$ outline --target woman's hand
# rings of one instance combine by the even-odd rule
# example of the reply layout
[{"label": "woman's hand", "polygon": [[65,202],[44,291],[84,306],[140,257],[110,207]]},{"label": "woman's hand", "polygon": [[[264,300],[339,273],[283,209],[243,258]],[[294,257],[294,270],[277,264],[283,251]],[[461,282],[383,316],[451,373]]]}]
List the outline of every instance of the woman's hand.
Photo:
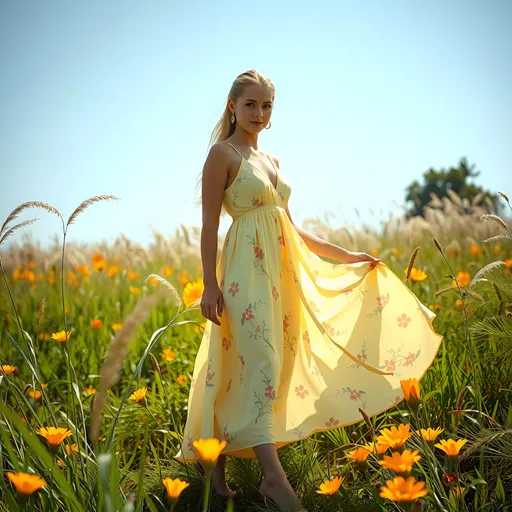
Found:
[{"label": "woman's hand", "polygon": [[350,252],[348,257],[345,259],[345,263],[354,263],[362,261],[369,261],[371,262],[370,266],[370,270],[373,270],[377,264],[382,260],[366,253],[362,252]]},{"label": "woman's hand", "polygon": [[200,305],[203,316],[214,323],[220,326],[220,322],[217,318],[217,311],[220,318],[224,309],[224,301],[223,296],[218,284],[209,286],[205,286]]}]

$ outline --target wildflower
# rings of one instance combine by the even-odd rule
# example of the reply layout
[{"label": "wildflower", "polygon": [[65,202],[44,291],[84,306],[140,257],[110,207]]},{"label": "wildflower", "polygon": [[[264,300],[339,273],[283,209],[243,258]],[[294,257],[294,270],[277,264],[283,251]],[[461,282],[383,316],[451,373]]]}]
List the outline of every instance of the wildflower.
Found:
[{"label": "wildflower", "polygon": [[108,269],[107,274],[110,277],[114,277],[119,271],[119,267],[115,265],[111,265]]},{"label": "wildflower", "polygon": [[[410,274],[410,279],[414,281],[421,281],[425,280],[428,276],[427,275],[423,270],[417,269],[413,267]],[[407,269],[408,268],[404,269],[404,273],[407,274]]]},{"label": "wildflower", "polygon": [[406,478],[399,476],[386,482],[386,486],[381,488],[380,496],[387,499],[397,502],[408,503],[412,503],[421,497],[425,496],[429,492],[426,488],[424,490],[425,482],[422,481],[416,482],[414,477],[410,476]]},{"label": "wildflower", "polygon": [[134,295],[140,295],[141,291],[141,289],[139,288],[130,286],[129,288],[130,292]]},{"label": "wildflower", "polygon": [[434,442],[438,435],[442,433],[445,430],[441,428],[434,429],[430,428],[424,429],[420,428],[420,434],[423,439],[429,444],[432,446]]},{"label": "wildflower", "polygon": [[455,474],[451,475],[444,473],[442,475],[442,481],[444,485],[451,489],[451,488],[455,487],[455,486],[457,482],[457,477]]},{"label": "wildflower", "polygon": [[96,253],[93,257],[92,260],[94,269],[98,272],[103,271],[106,267],[107,266],[106,259],[100,253]]},{"label": "wildflower", "polygon": [[0,374],[7,375],[9,375],[15,372],[18,372],[18,368],[14,366],[10,365],[4,365],[0,366]]},{"label": "wildflower", "polygon": [[472,243],[470,251],[473,256],[476,256],[481,253],[481,251],[480,247]]},{"label": "wildflower", "polygon": [[198,452],[204,467],[206,471],[211,470],[215,467],[218,458],[227,443],[225,440],[220,441],[215,438],[211,438],[207,439],[201,439],[197,440],[192,443]]},{"label": "wildflower", "polygon": [[201,298],[204,290],[204,285],[203,280],[199,278],[194,282],[189,282],[185,287],[183,294],[183,299],[187,308],[191,307],[197,300]]},{"label": "wildflower", "polygon": [[380,456],[384,454],[389,448],[389,444],[385,443],[377,442],[371,442],[364,445],[365,448],[372,453],[376,453]]},{"label": "wildflower", "polygon": [[372,256],[377,257],[378,255],[378,249],[372,249],[370,252]]},{"label": "wildflower", "polygon": [[421,394],[420,391],[420,386],[418,380],[414,378],[402,380],[400,382],[406,400],[412,410],[417,411],[420,401]]},{"label": "wildflower", "polygon": [[66,335],[66,331],[63,330],[56,333],[52,333],[52,335],[51,337],[61,343],[67,341],[69,338],[71,334],[71,331],[67,331],[67,333]]},{"label": "wildflower", "polygon": [[189,274],[188,270],[184,270],[182,274],[179,279],[180,283],[184,286],[189,282]]},{"label": "wildflower", "polygon": [[160,281],[157,279],[153,277],[149,279],[149,281],[152,286],[156,286],[159,285]]},{"label": "wildflower", "polygon": [[452,280],[452,287],[459,285],[459,287],[464,287],[468,285],[471,279],[471,278],[470,274],[464,271],[459,271],[456,277],[456,280]]},{"label": "wildflower", "polygon": [[177,379],[178,384],[182,385],[186,383],[188,379],[189,378],[185,375],[179,375]]},{"label": "wildflower", "polygon": [[386,455],[378,463],[386,469],[390,469],[398,473],[408,473],[412,471],[412,465],[416,462],[418,462],[421,458],[417,450],[413,451],[405,449],[402,453],[397,452],[393,452],[391,457]]},{"label": "wildflower", "polygon": [[463,305],[463,303],[461,299],[457,299],[455,303],[455,306],[457,310],[458,310],[462,309]]},{"label": "wildflower", "polygon": [[168,267],[163,267],[162,270],[162,274],[166,277],[168,277],[172,274],[173,270],[172,268]]},{"label": "wildflower", "polygon": [[113,325],[111,326],[114,331],[117,332],[122,328],[123,324],[121,323],[113,323],[115,324],[111,324]]},{"label": "wildflower", "polygon": [[138,404],[143,405],[146,403],[146,399],[147,387],[143,387],[138,389],[133,393],[129,396],[129,399],[133,400],[138,403]]},{"label": "wildflower", "polygon": [[351,459],[357,462],[362,462],[366,461],[367,457],[369,456],[370,452],[367,448],[362,447],[358,447],[347,454],[347,458]]},{"label": "wildflower", "polygon": [[97,390],[91,385],[89,385],[85,390],[87,396],[89,396],[95,394]]},{"label": "wildflower", "polygon": [[138,278],[140,274],[138,272],[134,271],[129,271],[127,275],[130,280],[134,280]]},{"label": "wildflower", "polygon": [[319,488],[315,491],[319,494],[330,495],[334,495],[339,489],[343,480],[343,477],[336,477],[329,480],[327,480],[320,484]]},{"label": "wildflower", "polygon": [[459,454],[462,447],[467,443],[467,439],[460,439],[456,440],[452,439],[442,440],[441,439],[440,443],[435,444],[434,446],[440,449],[446,453],[450,458],[456,460]]},{"label": "wildflower", "polygon": [[103,324],[101,319],[93,319],[91,322],[91,326],[93,329],[97,329],[101,328]]},{"label": "wildflower", "polygon": [[454,495],[456,499],[460,499],[466,489],[465,487],[458,486],[451,489],[450,490],[451,494],[453,494]]},{"label": "wildflower", "polygon": [[409,432],[410,426],[409,424],[401,424],[397,427],[393,425],[390,429],[386,428],[381,430],[381,435],[377,436],[377,441],[380,443],[384,443],[388,444],[392,448],[398,448],[402,447],[407,439],[413,435]]},{"label": "wildflower", "polygon": [[162,482],[166,489],[168,497],[170,498],[173,503],[177,502],[181,493],[184,489],[190,485],[189,483],[178,478],[174,479],[168,477],[162,480]]},{"label": "wildflower", "polygon": [[49,447],[50,451],[55,453],[62,441],[68,437],[72,435],[72,431],[66,428],[46,427],[40,427],[36,432],[47,440]]},{"label": "wildflower", "polygon": [[20,500],[22,503],[26,502],[29,496],[43,487],[47,485],[45,480],[40,477],[36,475],[31,474],[22,472],[16,473],[10,472],[6,472],[7,476],[17,490]]},{"label": "wildflower", "polygon": [[40,399],[42,395],[41,391],[32,389],[33,390],[28,391],[28,395],[35,400],[39,400]]},{"label": "wildflower", "polygon": [[65,445],[65,450],[68,455],[77,454],[79,454],[79,450],[77,445],[78,444],[74,443],[70,445],[68,444]]},{"label": "wildflower", "polygon": [[162,358],[167,361],[171,361],[171,360],[175,359],[175,352],[173,351],[169,348],[165,348],[162,353]]},{"label": "wildflower", "polygon": [[46,340],[50,338],[50,337],[49,333],[40,333],[39,336],[39,340]]},{"label": "wildflower", "polygon": [[429,309],[431,309],[433,311],[439,311],[441,306],[440,305],[439,303],[436,303],[432,305],[429,305]]}]

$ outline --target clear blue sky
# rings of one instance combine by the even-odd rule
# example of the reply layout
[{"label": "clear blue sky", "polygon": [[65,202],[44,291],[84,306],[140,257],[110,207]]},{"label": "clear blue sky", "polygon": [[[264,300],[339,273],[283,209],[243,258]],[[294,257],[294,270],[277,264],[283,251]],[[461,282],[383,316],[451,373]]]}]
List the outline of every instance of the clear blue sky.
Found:
[{"label": "clear blue sky", "polygon": [[[385,1],[252,2],[210,1],[31,1],[3,0],[0,5],[0,224],[15,206],[30,199],[49,202],[68,216],[81,201],[96,194],[116,194],[122,201],[92,205],[69,230],[69,240],[88,241],[112,240],[121,232],[144,245],[151,240],[151,227],[171,236],[179,225],[201,225],[201,209],[193,204],[196,182],[205,160],[210,135],[223,110],[230,85],[238,74],[254,68],[271,78],[277,88],[271,129],[261,132],[259,147],[279,157],[282,173],[293,187],[289,205],[295,221],[302,224],[306,217],[322,217],[331,210],[331,225],[360,224],[353,209],[358,208],[365,220],[376,225],[379,218],[401,211],[392,202],[403,203],[405,187],[429,168],[456,166],[463,155],[483,173],[474,181],[493,192],[500,190],[511,195],[512,127],[512,2],[475,0]],[[35,209],[21,218],[41,218],[31,231],[44,245],[60,228],[57,217]],[[220,233],[225,233],[231,221],[228,215],[221,220]]]}]

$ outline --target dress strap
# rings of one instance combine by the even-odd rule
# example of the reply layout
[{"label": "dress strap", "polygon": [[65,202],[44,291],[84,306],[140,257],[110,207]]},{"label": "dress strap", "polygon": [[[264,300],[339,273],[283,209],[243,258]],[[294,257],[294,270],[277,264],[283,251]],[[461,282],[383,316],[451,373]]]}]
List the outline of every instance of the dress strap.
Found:
[{"label": "dress strap", "polygon": [[243,160],[243,156],[241,154],[231,143],[228,142],[226,143],[233,147],[234,150],[235,148],[235,150],[242,158]]}]

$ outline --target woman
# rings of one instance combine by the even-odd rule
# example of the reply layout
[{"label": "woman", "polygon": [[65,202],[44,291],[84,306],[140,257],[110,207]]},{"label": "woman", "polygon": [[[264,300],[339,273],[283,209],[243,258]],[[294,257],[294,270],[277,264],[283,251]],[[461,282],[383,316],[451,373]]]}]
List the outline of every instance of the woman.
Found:
[{"label": "woman", "polygon": [[[279,461],[276,449],[320,431],[341,427],[361,420],[359,409],[372,416],[392,407],[403,398],[399,380],[412,377],[421,378],[434,359],[443,338],[431,327],[434,316],[384,263],[366,253],[349,251],[320,239],[294,224],[288,208],[291,187],[280,169],[277,158],[259,150],[258,137],[263,128],[269,128],[275,90],[272,81],[252,69],[236,78],[231,88],[225,111],[214,132],[214,141],[202,171],[202,196],[203,218],[201,249],[205,289],[201,301],[201,312],[208,321],[195,362],[183,443],[175,459],[185,462],[200,460],[192,444],[195,439],[213,437],[226,440],[227,444],[212,475],[215,490],[222,495],[235,495],[224,480],[225,455],[259,459],[264,474],[259,491],[283,508],[290,505],[297,511],[302,505],[290,485]],[[216,262],[219,216],[224,208],[234,219],[226,235],[218,266]],[[337,263],[324,262],[319,256],[327,257]]]}]

